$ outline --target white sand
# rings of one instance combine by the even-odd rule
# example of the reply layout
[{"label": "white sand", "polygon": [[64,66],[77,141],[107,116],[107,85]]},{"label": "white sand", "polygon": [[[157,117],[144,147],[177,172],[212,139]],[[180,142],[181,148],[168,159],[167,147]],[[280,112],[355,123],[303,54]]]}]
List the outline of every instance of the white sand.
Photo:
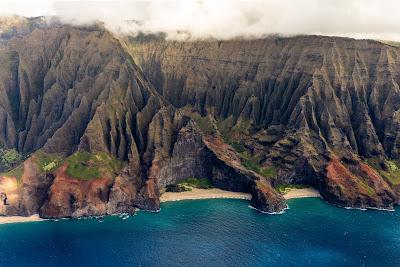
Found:
[{"label": "white sand", "polygon": [[299,198],[314,197],[321,197],[321,196],[317,190],[313,188],[309,187],[311,188],[295,189],[289,189],[283,195],[285,199]]},{"label": "white sand", "polygon": [[214,188],[212,189],[202,189],[192,188],[192,191],[180,192],[166,192],[160,196],[160,202],[174,201],[185,200],[204,199],[225,198],[236,199],[240,199],[251,200],[251,195],[246,193],[226,191],[224,190]]},{"label": "white sand", "polygon": [[[192,191],[180,192],[166,192],[160,196],[160,202],[176,201],[185,200],[206,199],[223,198],[240,199],[251,200],[251,194],[238,192],[232,192],[214,188],[212,189],[200,189],[192,188]],[[285,199],[299,198],[312,197],[321,197],[318,191],[312,188],[305,188],[303,189],[288,189],[284,196]]]},{"label": "white sand", "polygon": [[0,216],[0,224],[16,223],[29,222],[43,221],[45,219],[40,218],[39,215],[36,214],[29,217],[18,216],[14,216],[6,217]]}]

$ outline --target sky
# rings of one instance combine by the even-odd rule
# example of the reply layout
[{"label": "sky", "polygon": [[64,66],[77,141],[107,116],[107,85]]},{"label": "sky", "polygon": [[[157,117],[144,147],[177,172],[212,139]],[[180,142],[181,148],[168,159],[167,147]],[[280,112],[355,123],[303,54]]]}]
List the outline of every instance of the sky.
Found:
[{"label": "sky", "polygon": [[0,0],[0,15],[7,15],[14,14],[22,16],[58,16],[64,23],[81,24],[88,24],[98,21],[102,21],[108,29],[117,32],[134,34],[140,32],[152,33],[165,32],[170,39],[190,38],[194,39],[211,38],[226,39],[242,37],[247,38],[260,37],[271,34],[280,34],[286,36],[301,34],[317,34],[349,37],[400,41],[400,0],[266,0],[242,1],[226,0],[194,1],[190,0],[180,1],[84,1],[68,1],[32,0],[28,1],[8,0]]}]

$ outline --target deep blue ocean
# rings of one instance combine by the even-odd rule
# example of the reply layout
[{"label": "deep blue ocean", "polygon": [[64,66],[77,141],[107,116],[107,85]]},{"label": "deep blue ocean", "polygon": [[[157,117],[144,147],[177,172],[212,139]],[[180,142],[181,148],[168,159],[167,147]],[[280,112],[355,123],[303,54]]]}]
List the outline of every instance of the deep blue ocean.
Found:
[{"label": "deep blue ocean", "polygon": [[288,200],[290,209],[281,215],[271,215],[263,214],[248,208],[248,201],[220,199],[172,202],[162,204],[160,213],[140,212],[136,215],[124,220],[116,216],[104,218],[102,222],[97,219],[50,221],[0,225],[0,266],[177,266],[363,266],[400,266],[400,212],[346,210],[328,204],[317,198]]}]

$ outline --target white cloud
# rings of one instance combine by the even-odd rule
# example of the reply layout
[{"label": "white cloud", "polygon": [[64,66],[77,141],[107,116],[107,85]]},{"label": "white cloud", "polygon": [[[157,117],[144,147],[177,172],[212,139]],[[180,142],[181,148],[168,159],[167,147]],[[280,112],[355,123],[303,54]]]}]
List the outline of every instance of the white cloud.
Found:
[{"label": "white cloud", "polygon": [[[0,13],[13,13],[24,16],[55,15],[61,17],[64,22],[81,24],[96,21],[103,21],[110,30],[135,33],[139,31],[150,32],[166,32],[170,38],[178,38],[189,35],[195,38],[201,38],[212,37],[225,39],[230,38],[260,36],[275,33],[286,35],[301,34],[317,34],[347,36],[358,38],[370,38],[400,40],[400,17],[398,13],[400,9],[400,0],[291,0],[237,1],[217,0],[200,2],[187,0],[174,2],[162,1],[153,2],[149,1],[124,1],[120,2],[88,1],[84,2],[74,1],[57,2],[53,1],[0,1]],[[138,24],[126,22],[131,20],[138,21]]]}]

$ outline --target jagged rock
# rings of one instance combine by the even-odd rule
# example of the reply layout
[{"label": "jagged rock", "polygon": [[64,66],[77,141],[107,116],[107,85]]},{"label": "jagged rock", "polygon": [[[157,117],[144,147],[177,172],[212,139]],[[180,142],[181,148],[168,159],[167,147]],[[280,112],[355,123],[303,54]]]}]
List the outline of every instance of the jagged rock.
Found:
[{"label": "jagged rock", "polygon": [[139,182],[139,177],[128,168],[121,172],[121,174],[116,177],[110,191],[109,197],[107,205],[107,214],[117,214],[126,213],[133,214],[135,211],[135,200],[137,197],[137,190]]},{"label": "jagged rock", "polygon": [[256,208],[259,210],[270,213],[275,213],[280,212],[287,208],[287,206],[284,202],[283,196],[277,193],[265,179],[260,180],[256,181],[253,187],[252,197],[251,202],[251,206]]},{"label": "jagged rock", "polygon": [[150,179],[146,181],[146,182],[139,192],[137,197],[134,203],[134,205],[140,209],[144,210],[153,211],[157,211],[160,209],[159,190],[154,179]]}]

